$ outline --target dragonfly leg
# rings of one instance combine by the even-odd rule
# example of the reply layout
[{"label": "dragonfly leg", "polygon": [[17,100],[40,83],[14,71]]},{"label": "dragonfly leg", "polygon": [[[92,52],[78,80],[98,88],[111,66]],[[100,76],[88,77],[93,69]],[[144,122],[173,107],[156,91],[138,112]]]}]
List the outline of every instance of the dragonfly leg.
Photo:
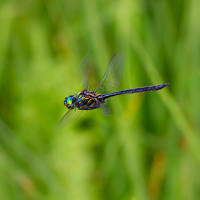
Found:
[{"label": "dragonfly leg", "polygon": [[82,110],[91,110],[96,109],[100,107],[100,105],[94,105],[96,106],[86,107],[80,107],[77,109]]}]

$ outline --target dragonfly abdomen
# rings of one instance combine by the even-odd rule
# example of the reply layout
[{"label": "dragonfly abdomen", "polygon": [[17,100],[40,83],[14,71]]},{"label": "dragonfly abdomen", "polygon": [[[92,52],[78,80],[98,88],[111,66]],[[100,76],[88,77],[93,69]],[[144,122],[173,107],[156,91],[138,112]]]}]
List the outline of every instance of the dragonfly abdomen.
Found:
[{"label": "dragonfly abdomen", "polygon": [[112,93],[106,95],[102,95],[103,99],[105,99],[113,96],[125,94],[138,93],[140,92],[153,91],[159,90],[167,86],[168,86],[167,82],[166,84],[157,85],[145,87],[137,88],[133,89],[123,90],[118,92]]}]

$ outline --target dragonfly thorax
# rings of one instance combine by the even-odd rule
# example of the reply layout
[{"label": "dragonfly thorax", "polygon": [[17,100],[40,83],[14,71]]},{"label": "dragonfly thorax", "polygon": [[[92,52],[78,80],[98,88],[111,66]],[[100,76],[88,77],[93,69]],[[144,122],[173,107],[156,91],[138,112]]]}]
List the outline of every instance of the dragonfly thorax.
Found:
[{"label": "dragonfly thorax", "polygon": [[77,108],[79,110],[89,110],[99,108],[102,103],[104,103],[103,95],[96,94],[95,92],[91,91],[83,90],[77,94],[73,96],[73,95],[70,96],[65,98],[64,103],[64,104],[67,108],[71,110],[72,109]]}]

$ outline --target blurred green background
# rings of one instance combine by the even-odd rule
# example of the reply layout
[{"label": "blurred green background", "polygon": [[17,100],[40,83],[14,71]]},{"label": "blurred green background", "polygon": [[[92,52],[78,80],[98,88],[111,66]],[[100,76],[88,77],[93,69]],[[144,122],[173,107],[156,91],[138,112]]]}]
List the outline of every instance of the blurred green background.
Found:
[{"label": "blurred green background", "polygon": [[[200,2],[196,0],[119,0],[115,1],[107,0],[98,1],[90,0],[80,1],[54,0],[1,0],[0,5],[0,199],[5,200],[37,199],[60,200],[66,199],[81,200],[99,199],[130,200],[163,199],[188,200],[200,198],[200,143],[199,139],[200,121],[199,87],[200,83]],[[82,89],[82,81],[83,75],[80,68],[81,61],[89,49],[93,51],[99,78],[103,75],[109,60],[115,52],[123,52],[126,56],[121,89],[126,89],[163,83],[170,82],[170,86],[160,91],[142,94],[119,96],[109,100],[113,114],[107,116],[103,115],[100,109],[82,112],[80,116],[73,115],[59,130],[55,128],[66,110],[63,104],[64,97],[77,92]]]}]

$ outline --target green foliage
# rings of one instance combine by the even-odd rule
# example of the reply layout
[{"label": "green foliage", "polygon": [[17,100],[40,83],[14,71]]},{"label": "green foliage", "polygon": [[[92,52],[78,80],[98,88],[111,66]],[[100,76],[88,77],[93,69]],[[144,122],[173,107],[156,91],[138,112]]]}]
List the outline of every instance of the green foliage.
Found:
[{"label": "green foliage", "polygon": [[[200,82],[200,58],[199,54],[200,44],[199,15],[200,3],[196,0],[173,1],[169,0],[154,1],[150,0],[100,1],[87,0],[83,1],[47,1],[29,0],[25,1],[4,0],[0,2],[0,180],[0,200],[37,199],[59,200],[67,199],[74,200],[107,199],[165,200],[174,199],[186,200],[199,199],[200,183],[199,169],[200,165],[200,142],[199,138],[200,122],[199,86]],[[90,49],[94,54],[94,60],[97,65],[96,76],[101,77],[110,58],[117,52],[123,52],[126,56],[121,89],[125,89],[169,82],[170,86],[160,91],[142,94],[120,96],[109,100],[112,111],[111,115],[107,116],[103,115],[100,109],[73,113],[64,123],[61,127],[57,128],[58,122],[67,110],[63,105],[64,97],[77,92],[82,89],[83,74],[80,65],[81,61]]]}]

